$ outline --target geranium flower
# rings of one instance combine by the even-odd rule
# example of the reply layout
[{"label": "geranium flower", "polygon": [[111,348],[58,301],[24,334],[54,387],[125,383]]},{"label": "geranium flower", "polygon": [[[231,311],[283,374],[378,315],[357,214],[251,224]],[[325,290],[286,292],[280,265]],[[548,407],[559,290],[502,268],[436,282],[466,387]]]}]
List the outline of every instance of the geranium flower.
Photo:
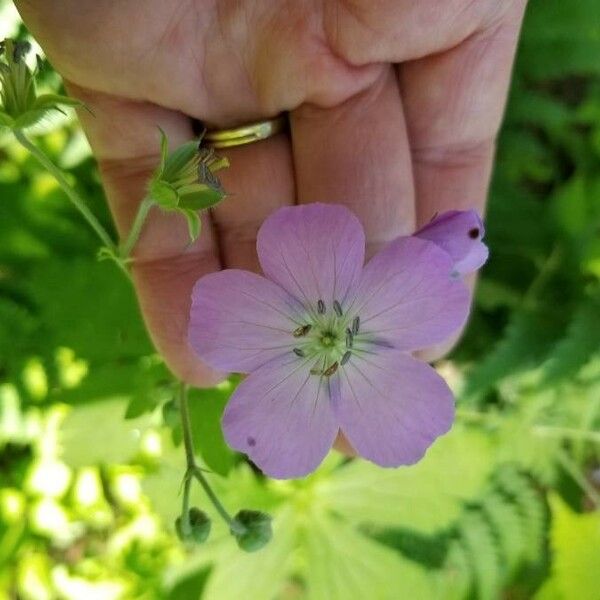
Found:
[{"label": "geranium flower", "polygon": [[[441,217],[430,224],[429,235],[439,243],[413,236],[395,239],[365,265],[365,234],[359,221],[348,209],[337,205],[311,204],[280,209],[266,220],[258,233],[257,250],[264,276],[232,268],[202,277],[193,289],[189,341],[201,359],[217,370],[248,373],[227,404],[222,423],[227,444],[245,454],[266,474],[279,479],[306,476],[320,464],[341,430],[358,454],[384,468],[416,463],[435,439],[450,429],[454,416],[454,402],[451,390],[431,366],[414,358],[410,353],[442,342],[464,325],[469,312],[469,291],[455,274],[467,255],[481,251],[483,228],[475,212],[454,214],[455,227]],[[444,240],[463,236],[462,252],[452,254],[442,248]],[[477,219],[478,237],[473,237],[473,216]],[[449,242],[447,247],[458,248],[459,243]],[[426,227],[418,235],[428,236]]]}]

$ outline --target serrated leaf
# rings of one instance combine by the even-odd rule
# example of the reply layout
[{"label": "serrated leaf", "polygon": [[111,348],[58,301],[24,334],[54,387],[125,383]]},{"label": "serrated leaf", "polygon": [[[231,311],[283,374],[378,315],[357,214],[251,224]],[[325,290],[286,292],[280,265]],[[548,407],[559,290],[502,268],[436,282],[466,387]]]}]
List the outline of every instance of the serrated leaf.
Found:
[{"label": "serrated leaf", "polygon": [[524,539],[526,543],[523,555],[525,559],[533,564],[540,562],[544,559],[544,548],[547,513],[544,501],[529,479],[513,467],[507,465],[494,474],[498,489],[512,501],[520,513],[524,530]]},{"label": "serrated leaf", "polygon": [[459,540],[454,539],[451,543],[447,554],[445,563],[441,571],[435,597],[438,600],[463,600],[468,597],[473,586],[473,576],[469,560],[468,552]]},{"label": "serrated leaf", "polygon": [[502,584],[500,560],[492,531],[479,511],[467,511],[462,518],[459,527],[461,538],[469,557],[469,561],[472,566],[477,600],[496,600],[499,596]]},{"label": "serrated leaf", "polygon": [[523,557],[526,543],[521,516],[514,504],[498,493],[492,493],[485,498],[482,505],[482,512],[487,519],[498,541],[498,545],[501,558],[501,564],[507,576],[512,576],[520,565]]},{"label": "serrated leaf", "polygon": [[512,377],[534,366],[547,355],[548,350],[561,332],[561,324],[554,313],[548,310],[524,311],[513,313],[512,320],[506,328],[503,338],[498,342],[495,348],[468,373],[464,392],[462,396],[465,401],[474,402],[478,400],[501,381],[508,376]]},{"label": "serrated leaf", "polygon": [[560,340],[554,347],[548,358],[542,366],[542,378],[541,385],[548,386],[554,385],[559,381],[573,378],[595,355],[600,353],[600,298],[586,298],[575,311],[568,326],[565,337]]}]

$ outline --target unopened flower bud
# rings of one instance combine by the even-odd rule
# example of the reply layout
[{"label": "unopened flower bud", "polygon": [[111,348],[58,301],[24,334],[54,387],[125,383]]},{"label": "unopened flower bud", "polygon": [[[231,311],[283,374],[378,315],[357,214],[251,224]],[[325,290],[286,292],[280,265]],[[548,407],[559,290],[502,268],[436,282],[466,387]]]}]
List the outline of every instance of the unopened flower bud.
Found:
[{"label": "unopened flower bud", "polygon": [[231,532],[236,538],[239,547],[248,552],[253,552],[258,550],[265,546],[272,538],[271,516],[263,512],[250,510],[240,510],[234,519],[231,528]]},{"label": "unopened flower bud", "polygon": [[78,101],[65,96],[54,94],[37,94],[35,79],[40,67],[40,63],[38,58],[36,69],[31,70],[24,59],[31,47],[29,42],[6,39],[0,43],[0,127],[4,126],[13,129],[24,129],[37,124],[53,110],[63,112],[59,106],[79,107],[83,105]]},{"label": "unopened flower bud", "polygon": [[205,542],[210,534],[211,526],[211,522],[208,516],[202,511],[195,507],[191,507],[188,512],[187,517],[183,516],[178,517],[175,522],[176,531],[181,541],[188,542],[192,542],[196,544],[201,544]]}]

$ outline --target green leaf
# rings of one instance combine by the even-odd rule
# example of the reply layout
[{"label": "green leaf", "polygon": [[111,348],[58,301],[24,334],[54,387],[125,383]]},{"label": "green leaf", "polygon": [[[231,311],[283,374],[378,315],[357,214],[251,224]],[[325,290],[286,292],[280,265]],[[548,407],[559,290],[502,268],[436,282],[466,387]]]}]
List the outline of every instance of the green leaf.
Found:
[{"label": "green leaf", "polygon": [[479,511],[469,510],[461,519],[459,529],[462,540],[468,554],[470,563],[473,569],[476,593],[475,597],[479,600],[494,600],[498,598],[501,590],[501,565],[493,534],[491,529]]},{"label": "green leaf", "polygon": [[226,475],[231,469],[234,463],[234,454],[226,444],[222,432],[220,421],[225,407],[234,389],[234,384],[227,381],[212,389],[194,389],[189,391],[189,408],[192,431],[195,448],[208,468],[222,475]]},{"label": "green leaf", "polygon": [[[246,598],[254,600],[270,600],[281,597],[286,583],[291,575],[294,564],[293,553],[295,544],[296,518],[290,506],[274,515],[273,526],[274,535],[272,541],[259,552],[249,553],[241,551],[230,537],[222,547],[206,585],[204,597],[214,600],[227,600]],[[210,558],[211,551],[214,559],[215,548],[211,549],[207,546],[205,551]]]},{"label": "green leaf", "polygon": [[335,471],[324,487],[323,494],[336,513],[354,522],[363,522],[380,526],[406,527],[428,533],[447,527],[458,517],[464,502],[481,491],[493,466],[493,460],[489,440],[479,432],[455,426],[454,430],[436,442],[421,461],[415,465],[393,469],[383,469],[365,461],[358,460]]},{"label": "green leaf", "polygon": [[401,598],[409,598],[413,600],[431,600],[433,596],[433,585],[437,577],[392,551],[370,540],[356,531],[350,526],[326,517],[315,514],[308,516],[303,534],[306,541],[306,569],[307,598],[311,600],[363,600],[367,599],[394,600]]},{"label": "green leaf", "polygon": [[552,512],[552,523],[550,536],[553,556],[551,581],[561,599],[597,600],[600,587],[600,522],[600,515],[597,511],[586,514],[576,514],[556,495],[551,495],[550,500]]},{"label": "green leaf", "polygon": [[63,460],[73,468],[98,464],[123,464],[132,460],[138,452],[141,433],[152,425],[151,419],[146,416],[136,419],[124,420],[123,416],[127,402],[123,397],[70,407],[61,427],[59,443]]},{"label": "green leaf", "polygon": [[497,538],[501,560],[501,564],[507,576],[512,576],[521,565],[526,544],[525,533],[521,516],[516,506],[501,494],[497,493],[492,493],[485,498],[482,505],[482,510]]},{"label": "green leaf", "polygon": [[504,336],[492,351],[486,356],[468,373],[465,389],[462,395],[465,401],[473,402],[478,400],[506,377],[512,377],[534,366],[545,357],[552,342],[556,340],[561,331],[560,322],[550,309],[534,311],[517,311],[512,314],[512,319],[506,329]]},{"label": "green leaf", "polygon": [[567,329],[566,336],[557,343],[542,367],[543,372],[541,385],[552,386],[559,381],[573,378],[587,363],[591,361],[593,356],[600,353],[600,297],[590,297],[585,299],[575,311]]},{"label": "green leaf", "polygon": [[517,70],[526,74],[529,78],[540,79],[556,78],[571,75],[583,75],[600,74],[600,62],[596,59],[600,54],[600,36],[597,31],[600,21],[600,7],[596,0],[579,0],[567,3],[561,0],[532,0],[529,4],[524,26],[517,66]]}]

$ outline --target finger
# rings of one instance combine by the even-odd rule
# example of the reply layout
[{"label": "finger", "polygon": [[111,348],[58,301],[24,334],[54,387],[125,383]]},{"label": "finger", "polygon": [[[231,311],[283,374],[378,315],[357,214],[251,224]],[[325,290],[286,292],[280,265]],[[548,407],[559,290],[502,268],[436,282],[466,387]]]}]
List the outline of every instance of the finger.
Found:
[{"label": "finger", "polygon": [[345,204],[360,218],[365,228],[370,254],[383,244],[399,235],[411,232],[414,228],[414,195],[406,128],[396,79],[392,67],[384,67],[376,84],[337,107],[323,108],[305,105],[294,111],[291,116],[291,125],[298,201],[302,203],[318,201]]},{"label": "finger", "polygon": [[246,269],[258,272],[259,268],[256,250],[256,238],[259,227],[269,214],[282,206],[295,204],[294,176],[289,137],[286,133],[281,133],[263,141],[219,151],[220,155],[226,156],[230,162],[230,167],[218,174],[229,196],[211,212],[218,236],[223,266]]},{"label": "finger", "polygon": [[[199,277],[220,267],[215,240],[209,219],[204,218],[201,236],[195,243],[190,244],[185,220],[177,214],[163,212],[154,207],[148,216],[134,253],[133,276],[143,314],[153,341],[171,369],[177,376],[195,385],[208,385],[218,380],[218,375],[200,363],[187,343],[187,326],[192,286]],[[182,115],[151,104],[126,101],[69,85],[70,92],[87,104],[94,116],[81,110],[81,119],[99,164],[109,203],[121,237],[126,236],[145,193],[147,183],[159,160],[158,126],[166,132],[172,148],[194,137],[189,120]]]},{"label": "finger", "polygon": [[[304,203],[318,201],[345,204],[361,219],[367,235],[368,251],[371,255],[385,243],[399,235],[413,232],[415,220],[414,195],[406,128],[396,78],[391,68],[386,68],[375,85],[336,108],[325,109],[312,106],[301,107],[292,113],[291,122],[298,202]],[[343,434],[339,434],[335,444],[336,449],[347,455],[353,455],[354,451]]]},{"label": "finger", "polygon": [[[448,210],[474,208],[483,214],[494,156],[495,140],[501,121],[508,89],[512,64],[525,2],[516,3],[499,24],[470,38],[457,47],[447,52],[402,65],[398,69],[410,137],[416,195],[417,226],[425,225],[436,213]],[[446,354],[459,337],[460,333],[447,343],[423,353],[422,358],[433,360]],[[468,283],[473,286],[474,276]]]},{"label": "finger", "polygon": [[337,55],[357,66],[381,62],[398,63],[441,52],[457,45],[477,31],[496,21],[511,3],[493,0],[429,0],[409,1],[387,0],[340,0],[325,4],[324,26],[327,37]]},{"label": "finger", "polygon": [[493,157],[495,140],[502,118],[523,9],[522,1],[514,7],[499,24],[470,38],[457,47],[447,52],[404,64],[398,68],[403,100],[406,112],[411,146],[417,203],[417,225],[424,225],[436,212],[453,208],[475,208],[481,211],[484,207]]}]

